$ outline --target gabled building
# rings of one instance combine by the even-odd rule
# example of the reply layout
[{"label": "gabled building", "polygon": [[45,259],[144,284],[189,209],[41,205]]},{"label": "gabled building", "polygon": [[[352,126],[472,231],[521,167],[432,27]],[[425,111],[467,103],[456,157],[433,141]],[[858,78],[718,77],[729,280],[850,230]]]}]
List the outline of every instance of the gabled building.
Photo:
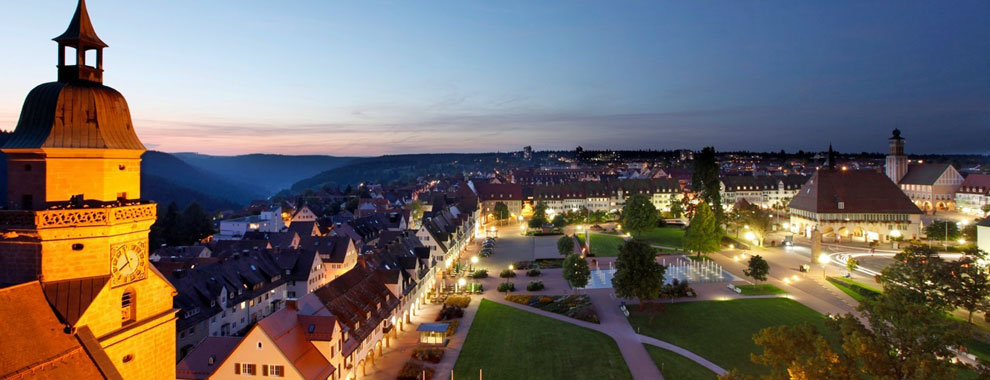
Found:
[{"label": "gabled building", "polygon": [[786,176],[720,176],[720,187],[722,204],[729,207],[743,200],[751,204],[757,205],[763,208],[783,208],[809,178],[801,175],[788,175]]},{"label": "gabled building", "polygon": [[990,175],[984,174],[969,174],[956,191],[955,198],[957,209],[967,214],[984,215],[983,208],[990,204]]},{"label": "gabled building", "polygon": [[885,171],[889,179],[898,185],[903,192],[920,208],[926,212],[938,210],[956,210],[955,199],[956,190],[962,185],[964,180],[960,173],[950,164],[927,164],[919,163],[911,166],[907,157],[904,153],[904,146],[905,140],[897,128],[889,139],[890,153],[887,157]]},{"label": "gabled building", "polygon": [[813,175],[789,203],[791,231],[810,238],[815,230],[819,231],[826,241],[840,241],[848,239],[864,242],[887,242],[894,238],[916,239],[921,235],[921,210],[884,175],[872,170],[839,170],[829,165]]}]

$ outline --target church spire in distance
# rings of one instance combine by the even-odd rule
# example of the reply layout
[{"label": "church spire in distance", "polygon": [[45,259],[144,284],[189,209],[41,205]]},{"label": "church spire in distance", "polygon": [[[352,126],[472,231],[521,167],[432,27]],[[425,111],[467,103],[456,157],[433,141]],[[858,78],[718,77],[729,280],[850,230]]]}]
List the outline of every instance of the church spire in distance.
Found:
[{"label": "church spire in distance", "polygon": [[[92,26],[84,0],[79,0],[74,14],[65,32],[52,39],[59,44],[59,62],[58,66],[59,74],[58,82],[83,81],[102,83],[102,49],[109,46],[99,38]],[[90,50],[96,50],[96,62],[86,62],[86,53]],[[67,64],[66,48],[70,48],[75,53],[75,61],[70,56]]]}]

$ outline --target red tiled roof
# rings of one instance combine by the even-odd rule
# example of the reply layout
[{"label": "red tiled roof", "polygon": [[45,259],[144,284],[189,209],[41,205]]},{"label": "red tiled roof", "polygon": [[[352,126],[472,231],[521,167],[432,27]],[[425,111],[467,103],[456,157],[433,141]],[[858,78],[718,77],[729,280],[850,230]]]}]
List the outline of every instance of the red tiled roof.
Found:
[{"label": "red tiled roof", "polygon": [[957,192],[973,194],[990,194],[990,175],[984,174],[971,174],[965,178]]},{"label": "red tiled roof", "polygon": [[[206,379],[216,371],[216,370],[237,346],[242,339],[238,337],[215,337],[211,336],[204,339],[200,344],[176,365],[176,376],[180,379]],[[213,364],[210,364],[211,358]]]},{"label": "red tiled roof", "polygon": [[[818,213],[892,213],[921,214],[920,209],[885,175],[872,170],[851,170],[843,171],[821,170],[811,177],[789,204],[790,208]],[[843,207],[839,209],[840,201]]]},{"label": "red tiled roof", "polygon": [[522,186],[518,184],[486,184],[478,183],[474,185],[479,198],[482,202],[487,201],[510,200],[523,200]]},{"label": "red tiled roof", "polygon": [[[297,310],[291,307],[287,307],[258,322],[258,327],[273,340],[277,347],[293,365],[305,379],[325,379],[333,373],[335,369],[320,352],[307,337],[307,331],[308,323],[316,320],[306,319],[307,326],[302,326]],[[321,324],[337,322],[331,317],[318,321]],[[320,327],[321,331],[332,330],[332,328]]]},{"label": "red tiled roof", "polygon": [[96,360],[106,356],[100,347],[85,347],[77,335],[65,333],[63,324],[58,320],[47,302],[39,281],[31,282],[0,289],[0,320],[2,324],[0,335],[0,378],[16,378],[21,376],[34,379],[86,379],[121,378],[114,367],[101,367]]}]

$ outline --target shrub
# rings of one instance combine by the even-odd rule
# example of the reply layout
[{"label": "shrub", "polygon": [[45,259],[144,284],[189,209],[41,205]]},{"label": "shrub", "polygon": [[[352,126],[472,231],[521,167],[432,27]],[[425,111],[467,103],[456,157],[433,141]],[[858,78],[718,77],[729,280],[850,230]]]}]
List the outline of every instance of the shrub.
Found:
[{"label": "shrub", "polygon": [[545,296],[541,296],[536,300],[541,304],[548,304],[554,301],[554,298],[552,297]]},{"label": "shrub", "polygon": [[439,363],[442,359],[444,355],[444,349],[440,348],[422,347],[418,347],[413,350],[412,357],[420,360],[435,363]]},{"label": "shrub", "polygon": [[518,261],[513,263],[513,265],[516,269],[523,270],[534,268],[534,263],[531,261]]},{"label": "shrub", "polygon": [[521,304],[528,305],[533,297],[532,295],[524,295],[520,294],[518,295],[513,294],[514,295],[506,295],[505,298],[508,301]]},{"label": "shrub", "polygon": [[465,308],[469,305],[471,298],[468,296],[451,296],[446,299],[444,303],[445,306],[456,306],[461,308]]},{"label": "shrub", "polygon": [[473,278],[477,279],[482,278],[486,278],[488,277],[488,273],[487,269],[481,269],[474,271],[471,276]]},{"label": "shrub", "polygon": [[423,374],[425,370],[427,380],[432,379],[435,373],[434,370],[421,364],[409,361],[403,367],[396,379],[399,380],[419,380],[423,379]]},{"label": "shrub", "polygon": [[541,275],[541,273],[540,269],[539,269],[533,268],[535,269],[531,269],[526,272],[527,276],[532,277],[537,277]]},{"label": "shrub", "polygon": [[542,281],[532,281],[528,283],[527,288],[526,286],[527,291],[536,291],[543,290],[545,287]]},{"label": "shrub", "polygon": [[505,269],[500,273],[500,277],[503,278],[512,278],[516,276],[516,273],[512,270],[508,269]]},{"label": "shrub", "polygon": [[497,290],[500,292],[511,292],[515,290],[514,283],[508,282],[504,282],[499,284]]},{"label": "shrub", "polygon": [[448,322],[448,328],[445,334],[445,336],[449,337],[454,335],[456,333],[457,329],[459,326],[459,320],[454,320]]},{"label": "shrub", "polygon": [[434,321],[440,321],[463,317],[463,310],[461,307],[453,306],[444,306],[441,310],[437,317]]}]

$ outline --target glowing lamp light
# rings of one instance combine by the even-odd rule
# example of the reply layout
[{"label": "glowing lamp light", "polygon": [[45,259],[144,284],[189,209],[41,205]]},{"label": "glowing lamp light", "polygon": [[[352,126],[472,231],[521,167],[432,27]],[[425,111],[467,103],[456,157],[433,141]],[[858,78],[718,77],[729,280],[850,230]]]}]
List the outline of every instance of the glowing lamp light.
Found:
[{"label": "glowing lamp light", "polygon": [[900,231],[895,229],[890,232],[890,236],[896,238],[898,238],[902,236]]},{"label": "glowing lamp light", "polygon": [[745,235],[745,237],[746,239],[751,241],[755,240],[755,234],[752,232],[747,232]]},{"label": "glowing lamp light", "polygon": [[510,264],[508,267],[509,270],[514,270],[515,268],[513,267],[515,266]]},{"label": "glowing lamp light", "polygon": [[478,258],[477,256],[473,256],[470,260],[472,264],[476,264],[478,262]]},{"label": "glowing lamp light", "polygon": [[818,262],[823,265],[824,265],[830,262],[830,258],[826,255],[823,254],[818,257]]},{"label": "glowing lamp light", "polygon": [[621,224],[617,224],[616,227],[617,229],[621,230],[622,228]]},{"label": "glowing lamp light", "polygon": [[963,244],[965,243],[965,239],[964,238],[960,238],[959,240],[958,238],[958,242],[959,244]]},{"label": "glowing lamp light", "polygon": [[458,284],[461,286],[465,286],[466,284],[466,280],[463,278],[462,278],[458,280]]}]

